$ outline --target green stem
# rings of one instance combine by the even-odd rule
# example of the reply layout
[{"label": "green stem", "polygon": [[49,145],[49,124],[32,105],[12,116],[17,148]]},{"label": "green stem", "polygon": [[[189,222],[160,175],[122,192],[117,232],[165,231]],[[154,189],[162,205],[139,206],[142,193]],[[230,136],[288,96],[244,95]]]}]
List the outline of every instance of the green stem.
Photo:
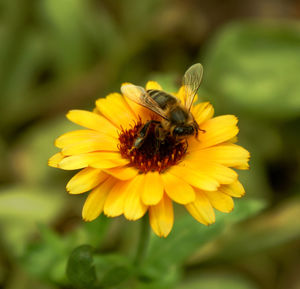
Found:
[{"label": "green stem", "polygon": [[136,254],[134,262],[135,266],[137,266],[141,265],[145,258],[147,253],[150,236],[150,225],[148,219],[148,214],[146,214],[141,220],[140,237]]}]

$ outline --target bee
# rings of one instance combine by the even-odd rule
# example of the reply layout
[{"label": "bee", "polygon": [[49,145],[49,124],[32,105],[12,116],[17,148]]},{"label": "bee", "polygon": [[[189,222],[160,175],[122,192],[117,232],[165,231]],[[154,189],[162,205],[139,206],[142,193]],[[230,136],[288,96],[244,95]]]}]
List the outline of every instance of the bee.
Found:
[{"label": "bee", "polygon": [[197,138],[199,129],[201,131],[190,110],[197,92],[201,83],[203,72],[202,64],[198,63],[191,66],[184,74],[182,82],[184,89],[184,103],[178,98],[161,90],[152,89],[146,90],[142,87],[129,84],[122,86],[121,91],[123,94],[133,101],[145,107],[161,117],[161,121],[153,120],[146,122],[139,132],[133,143],[133,147],[138,149],[142,146],[148,134],[150,126],[155,125],[155,136],[159,144],[160,143],[165,143],[166,138],[170,137],[174,138],[176,142],[180,142],[188,137],[193,135]]}]

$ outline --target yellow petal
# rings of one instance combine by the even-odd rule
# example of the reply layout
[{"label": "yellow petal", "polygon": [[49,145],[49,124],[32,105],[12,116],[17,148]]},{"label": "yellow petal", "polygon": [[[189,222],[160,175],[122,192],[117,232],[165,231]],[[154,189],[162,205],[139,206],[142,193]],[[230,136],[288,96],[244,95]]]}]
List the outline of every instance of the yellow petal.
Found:
[{"label": "yellow petal", "polygon": [[176,95],[177,98],[180,99],[182,104],[184,105],[185,103],[186,95],[184,86],[181,86],[179,90]]},{"label": "yellow petal", "polygon": [[[175,94],[178,99],[180,99],[182,104],[185,105],[186,103],[186,95],[187,95],[186,91],[185,86],[181,86],[178,92],[176,93],[178,94]],[[198,95],[196,94],[194,98],[193,103],[196,103],[198,100]],[[188,87],[187,90],[189,89]],[[189,93],[188,94],[189,96]]]},{"label": "yellow petal", "polygon": [[202,124],[200,128],[205,131],[204,133],[200,131],[198,135],[198,141],[194,141],[191,137],[192,143],[189,143],[189,150],[205,148],[216,145],[229,140],[236,136],[239,130],[238,131],[237,123],[238,121],[236,117],[232,115],[223,115],[210,119]]},{"label": "yellow petal", "polygon": [[135,178],[130,181],[130,183],[127,188],[127,193],[124,205],[124,216],[129,220],[136,220],[142,217],[146,212],[148,207],[144,205],[141,199],[141,192],[143,188],[144,184],[145,174],[140,174],[142,175],[137,175]]},{"label": "yellow petal", "polygon": [[[137,119],[139,119],[140,118],[143,123],[144,123],[152,118],[153,113],[147,108],[143,107],[142,105],[138,104],[130,99],[126,96],[123,97],[131,109],[134,113]],[[121,87],[125,85],[131,84],[129,83],[123,83]]]},{"label": "yellow petal", "polygon": [[123,159],[121,155],[119,153],[109,152],[94,152],[96,153],[91,153],[89,154],[93,155],[91,161],[90,159],[89,164],[90,166],[95,168],[106,169],[123,166],[127,165],[130,161],[127,159]]},{"label": "yellow petal", "polygon": [[187,166],[185,166],[183,162],[183,164],[171,167],[168,172],[169,173],[182,179],[191,185],[197,188],[209,191],[216,191],[219,185],[218,181],[215,179]]},{"label": "yellow petal", "polygon": [[205,193],[211,204],[214,208],[222,212],[227,213],[232,211],[234,206],[234,204],[232,198],[232,197],[219,191],[215,191],[213,192],[205,192]]},{"label": "yellow petal", "polygon": [[237,179],[238,175],[235,171],[223,165],[219,164],[215,162],[207,161],[203,157],[202,159],[196,158],[193,157],[193,153],[191,153],[191,154],[187,156],[185,160],[179,165],[185,165],[194,169],[198,172],[204,175],[206,175],[214,179],[220,184],[229,184],[233,182]]},{"label": "yellow petal", "polygon": [[248,151],[242,147],[234,144],[228,143],[229,144],[224,144],[196,151],[191,153],[191,155],[196,162],[204,159],[204,160],[212,162],[216,162],[223,165],[236,168],[243,166],[248,168],[248,163],[250,156]]},{"label": "yellow petal", "polygon": [[166,192],[171,199],[176,202],[180,204],[187,204],[194,201],[195,199],[195,193],[193,188],[185,181],[169,173],[163,173],[162,176],[164,183],[164,187]]},{"label": "yellow petal", "polygon": [[67,191],[71,194],[78,194],[86,192],[92,189],[101,183],[110,176],[103,172],[99,169],[89,168],[85,168],[72,177],[68,183],[66,187]]},{"label": "yellow petal", "polygon": [[196,197],[195,201],[189,204],[185,205],[186,208],[193,217],[199,222],[203,224],[207,225],[211,224],[215,222],[215,216],[214,211],[210,202],[207,197],[203,192],[198,190],[197,192],[196,190]]},{"label": "yellow petal", "polygon": [[146,90],[151,90],[149,89],[154,90],[162,90],[162,87],[155,81],[148,81],[146,85]]},{"label": "yellow petal", "polygon": [[64,157],[62,153],[60,152],[58,153],[57,153],[50,158],[49,157],[48,164],[49,166],[53,167],[58,168],[59,166],[60,161],[63,160]]},{"label": "yellow petal", "polygon": [[127,195],[127,188],[130,182],[128,181],[118,181],[110,191],[106,199],[104,206],[104,214],[108,216],[109,217],[116,217],[121,215],[124,211],[125,200]]},{"label": "yellow petal", "polygon": [[59,164],[59,168],[66,170],[71,170],[84,168],[90,166],[94,168],[105,169],[109,168],[116,167],[128,164],[129,160],[123,159],[119,153],[107,152],[92,152],[94,153],[89,153],[65,157]]},{"label": "yellow petal", "polygon": [[104,117],[92,112],[81,110],[72,110],[68,112],[67,117],[69,120],[77,124],[87,128],[92,129],[111,136],[117,138],[118,138],[118,134],[117,129],[113,124],[106,119]]},{"label": "yellow petal", "polygon": [[135,115],[131,110],[121,94],[117,93],[111,93],[105,98],[101,98],[96,101],[96,105],[98,110],[112,123],[120,129],[122,128],[120,127],[127,129],[131,127],[133,120],[137,120]]},{"label": "yellow petal", "polygon": [[231,184],[227,185],[220,186],[219,190],[224,193],[232,197],[238,197],[236,198],[242,197],[245,193],[245,191],[243,185],[237,180]]},{"label": "yellow petal", "polygon": [[204,122],[212,118],[214,114],[214,109],[212,105],[208,102],[205,102],[192,106],[191,111],[194,117],[194,118],[198,124],[199,125],[200,125]]},{"label": "yellow petal", "polygon": [[67,146],[62,149],[62,154],[65,155],[73,155],[87,153],[95,151],[119,151],[118,148],[119,141],[116,139],[106,135],[98,135],[97,137],[89,139],[86,139],[80,142],[76,142]]},{"label": "yellow petal", "polygon": [[74,155],[76,156],[72,156],[66,157],[59,162],[58,167],[65,170],[70,170],[81,169],[87,167],[88,167],[88,162],[86,158],[85,158],[81,155]]},{"label": "yellow petal", "polygon": [[62,135],[56,139],[55,144],[58,148],[63,148],[70,145],[89,139],[92,139],[101,137],[101,133],[97,131],[91,130],[77,130],[69,132],[68,132]]},{"label": "yellow petal", "polygon": [[146,205],[155,205],[160,201],[163,196],[163,193],[164,189],[161,177],[159,173],[157,172],[149,172],[145,175],[144,184],[141,193],[142,202]]},{"label": "yellow petal", "polygon": [[171,230],[173,226],[174,220],[174,215],[172,202],[166,194],[165,193],[163,197],[161,200],[157,205],[149,207],[149,214],[150,224],[152,228],[156,235],[160,237],[167,237]]},{"label": "yellow petal", "polygon": [[108,178],[108,179],[94,189],[88,196],[88,197],[85,202],[82,212],[82,216],[85,221],[91,221],[95,219],[102,213],[106,197],[116,181],[114,178]]},{"label": "yellow petal", "polygon": [[138,174],[138,170],[137,169],[132,167],[123,166],[121,167],[116,167],[103,170],[106,172],[106,173],[111,175],[118,179],[123,180],[128,180],[133,178]]}]

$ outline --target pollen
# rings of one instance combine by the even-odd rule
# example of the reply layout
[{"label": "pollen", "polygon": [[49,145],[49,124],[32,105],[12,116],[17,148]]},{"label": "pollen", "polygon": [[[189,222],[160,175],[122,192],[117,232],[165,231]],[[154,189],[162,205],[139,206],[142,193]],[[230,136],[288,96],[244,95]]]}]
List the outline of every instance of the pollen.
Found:
[{"label": "pollen", "polygon": [[181,142],[176,141],[173,137],[169,136],[162,142],[157,139],[155,135],[155,124],[151,124],[147,135],[141,147],[137,148],[134,147],[134,142],[138,136],[140,130],[144,124],[140,121],[128,129],[122,129],[119,135],[119,149],[122,157],[130,160],[130,165],[138,169],[142,173],[146,173],[150,171],[158,171],[160,174],[170,167],[179,163],[183,156],[184,156],[187,149],[187,145],[185,141]]}]

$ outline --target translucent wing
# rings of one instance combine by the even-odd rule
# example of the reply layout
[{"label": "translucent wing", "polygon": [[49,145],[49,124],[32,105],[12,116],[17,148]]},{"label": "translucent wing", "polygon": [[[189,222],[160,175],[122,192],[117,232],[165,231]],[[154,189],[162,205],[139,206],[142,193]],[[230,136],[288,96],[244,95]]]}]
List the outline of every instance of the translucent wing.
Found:
[{"label": "translucent wing", "polygon": [[124,95],[133,101],[145,107],[154,112],[162,117],[162,118],[167,119],[167,117],[163,109],[161,109],[157,102],[150,96],[144,88],[130,84],[126,84],[121,87],[121,91],[123,95]]},{"label": "translucent wing", "polygon": [[203,66],[199,63],[192,65],[185,73],[183,79],[183,84],[185,92],[185,105],[188,110],[190,110],[193,103],[193,101],[201,83],[203,72]]}]

